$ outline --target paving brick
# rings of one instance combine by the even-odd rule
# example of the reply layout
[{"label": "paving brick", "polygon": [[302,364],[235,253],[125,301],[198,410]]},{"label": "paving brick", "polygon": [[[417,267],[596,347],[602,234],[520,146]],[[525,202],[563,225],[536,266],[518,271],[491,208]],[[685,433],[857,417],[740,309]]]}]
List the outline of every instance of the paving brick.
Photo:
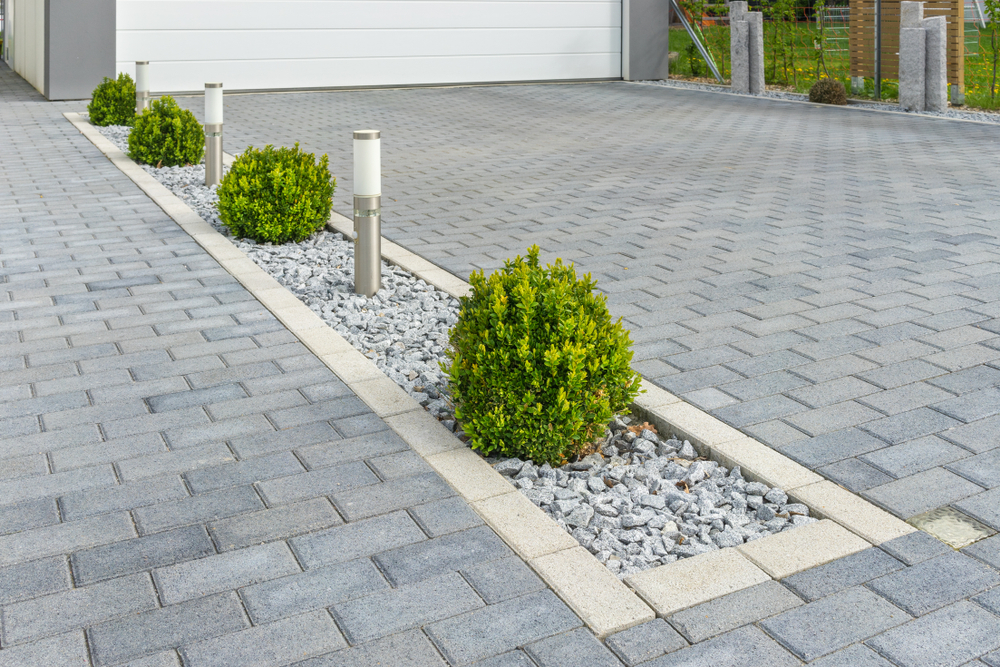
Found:
[{"label": "paving brick", "polygon": [[292,452],[282,452],[272,455],[229,464],[190,471],[183,474],[188,485],[194,493],[202,493],[232,486],[250,484],[259,481],[282,477],[304,472],[304,469]]},{"label": "paving brick", "polygon": [[41,665],[48,667],[89,667],[87,644],[82,631],[75,631],[34,642],[6,648],[0,653],[0,667],[37,667]]},{"label": "paving brick", "polygon": [[462,575],[488,604],[494,604],[545,588],[545,584],[520,558],[513,557],[470,565],[461,570]]},{"label": "paving brick", "polygon": [[51,525],[59,523],[60,519],[59,512],[54,499],[50,498],[43,498],[12,505],[0,506],[0,535],[4,535]]},{"label": "paving brick", "polygon": [[904,441],[936,433],[960,425],[961,422],[926,408],[921,408],[870,422],[861,426],[863,430],[891,444],[898,444]]},{"label": "paving brick", "polygon": [[436,537],[481,525],[482,521],[463,499],[456,497],[452,497],[409,508],[409,512],[414,519],[429,536]]},{"label": "paving brick", "polygon": [[[421,626],[483,607],[484,603],[458,573],[452,573],[443,576],[373,594],[333,606],[331,610],[351,644],[359,644],[415,627]],[[393,614],[386,614],[385,609],[393,609]]]},{"label": "paving brick", "polygon": [[244,514],[213,522],[208,526],[221,552],[252,545],[282,539],[342,524],[342,520],[328,500],[319,498],[281,507]]},{"label": "paving brick", "polygon": [[893,478],[857,458],[851,458],[818,468],[816,472],[856,493],[890,482]]},{"label": "paving brick", "polygon": [[147,398],[147,402],[152,412],[162,412],[195,406],[207,405],[218,402],[248,397],[246,393],[239,384],[222,384],[202,389],[191,389],[174,393],[164,394]]},{"label": "paving brick", "polygon": [[12,504],[50,496],[56,496],[79,490],[106,487],[116,483],[114,472],[110,465],[105,465],[28,478],[21,478],[0,483],[0,497],[6,503]]},{"label": "paving brick", "polygon": [[825,434],[819,436],[796,442],[781,448],[782,453],[808,467],[815,467],[857,456],[885,447],[885,443],[855,428],[850,428]]},{"label": "paving brick", "polygon": [[183,562],[155,569],[154,576],[161,599],[165,604],[174,604],[213,593],[236,588],[299,572],[300,568],[287,545],[282,542],[254,546],[196,560]]},{"label": "paving brick", "polygon": [[789,667],[802,664],[781,646],[755,627],[750,626],[741,628],[707,641],[666,655],[643,664],[643,667],[699,667],[705,665],[716,667],[751,667],[755,665],[766,665],[778,667]]},{"label": "paving brick", "polygon": [[988,589],[1000,583],[1000,572],[974,559],[958,553],[948,553],[874,580],[866,585],[913,616],[921,616],[944,606]]},{"label": "paving brick", "polygon": [[332,420],[332,424],[343,437],[349,438],[361,435],[368,435],[380,431],[387,430],[389,427],[386,422],[373,413],[369,413],[345,418]]},{"label": "paving brick", "polygon": [[176,427],[189,427],[196,424],[206,424],[210,421],[203,408],[197,407],[161,413],[140,415],[135,417],[102,422],[101,427],[107,439],[123,438],[140,434],[161,431]]},{"label": "paving brick", "polygon": [[339,420],[344,418],[371,413],[370,409],[365,403],[355,396],[351,396],[340,399],[325,401],[320,403],[279,410],[272,409],[268,412],[268,416],[278,429],[284,429],[315,421]]},{"label": "paving brick", "polygon": [[954,428],[939,434],[942,438],[959,445],[976,454],[985,452],[995,448],[1000,437],[1000,417],[991,417]]},{"label": "paving brick", "polygon": [[880,549],[907,565],[912,565],[943,554],[954,553],[951,548],[923,531],[915,531],[915,532],[890,540],[879,545]]},{"label": "paving brick", "polygon": [[256,363],[227,367],[223,367],[186,374],[187,379],[194,389],[201,389],[233,382],[243,382],[254,379],[280,375],[280,371],[270,360]]},{"label": "paving brick", "polygon": [[474,663],[473,667],[536,667],[537,663],[532,660],[522,651],[516,650],[496,656]]},{"label": "paving brick", "polygon": [[426,539],[425,534],[404,511],[332,528],[289,540],[290,544],[305,568],[310,569],[367,556]]},{"label": "paving brick", "polygon": [[910,620],[910,616],[868,590],[858,587],[853,587],[763,621],[760,626],[803,660],[810,661],[859,641],[863,640]]},{"label": "paving brick", "polygon": [[624,663],[630,667],[685,647],[688,643],[664,619],[656,619],[615,634],[609,637],[605,641],[607,645]]},{"label": "paving brick", "polygon": [[425,630],[449,662],[457,667],[504,653],[542,638],[570,630],[581,625],[580,620],[562,604],[550,590],[545,590],[463,614],[429,625]]},{"label": "paving brick", "polygon": [[914,516],[928,510],[948,504],[981,492],[982,488],[956,475],[941,468],[934,468],[929,470],[867,490],[862,494],[867,498],[882,506],[904,519]]},{"label": "paving brick", "polygon": [[[321,657],[309,659],[295,665],[295,667],[355,667],[361,665],[392,665],[402,667],[444,667],[445,663],[423,632],[416,629],[394,634],[372,642],[334,652]],[[527,667],[535,667],[528,662]]]},{"label": "paving brick", "polygon": [[272,506],[327,494],[334,494],[356,488],[380,483],[378,477],[362,462],[354,462],[260,482],[258,486],[268,505]]},{"label": "paving brick", "polygon": [[234,632],[250,626],[234,591],[217,595],[195,599],[181,604],[168,606],[98,625],[88,630],[89,642],[95,665],[102,666],[115,664],[137,658],[163,650]]},{"label": "paving brick", "polygon": [[15,602],[65,590],[71,587],[70,573],[64,556],[56,556],[7,567],[0,569],[0,605],[6,605]]},{"label": "paving brick", "polygon": [[264,504],[251,486],[239,486],[146,507],[134,510],[136,524],[144,535],[192,523],[206,522],[254,510],[264,509]]},{"label": "paving brick", "polygon": [[67,554],[76,550],[135,537],[135,528],[127,513],[122,512],[94,517],[87,519],[38,528],[0,537],[0,567],[60,554]]},{"label": "paving brick", "polygon": [[376,555],[375,560],[390,582],[397,586],[419,581],[484,562],[495,561],[513,554],[488,526],[482,526],[405,546]]},{"label": "paving brick", "polygon": [[153,433],[147,433],[128,438],[92,444],[64,448],[54,451],[49,454],[52,461],[53,471],[57,472],[90,466],[116,462],[128,458],[158,453],[167,451],[166,446],[159,434]]},{"label": "paving brick", "polygon": [[882,634],[866,642],[871,647],[900,667],[919,667],[930,664],[941,665],[961,665],[1000,646],[1000,618],[968,601],[961,601]]},{"label": "paving brick", "polygon": [[3,635],[5,644],[17,644],[81,627],[85,627],[112,617],[153,609],[158,606],[156,594],[148,574],[138,574],[53,594],[43,597],[9,604],[4,607],[3,622]]},{"label": "paving brick", "polygon": [[977,542],[962,549],[963,553],[973,556],[999,570],[1000,570],[1000,536],[994,536]]},{"label": "paving brick", "polygon": [[674,614],[667,620],[691,642],[700,642],[711,637],[783,612],[802,604],[801,599],[775,581],[762,583],[730,594]]},{"label": "paving brick", "polygon": [[394,454],[368,459],[367,463],[383,481],[412,475],[430,472],[433,470],[424,460],[421,456],[412,450],[408,450]]},{"label": "paving brick", "polygon": [[[310,470],[326,467],[356,460],[367,459],[408,451],[410,447],[397,435],[391,431],[382,432],[353,437],[342,440],[338,438],[331,438],[332,442],[325,442],[297,449],[297,454]],[[324,423],[324,428],[330,428]]]},{"label": "paving brick", "polygon": [[777,418],[785,417],[806,410],[806,406],[786,397],[777,395],[746,402],[716,410],[714,414],[720,419],[737,428]]},{"label": "paving brick", "polygon": [[[318,422],[294,428],[266,433],[234,438],[230,440],[231,447],[241,459],[247,459],[275,452],[288,451],[296,445],[304,449],[309,445],[341,440],[342,436],[329,424],[322,422]],[[303,458],[308,466],[308,459]]]},{"label": "paving brick", "polygon": [[342,515],[349,521],[353,521],[455,495],[452,490],[435,472],[398,479],[334,494],[332,500]]},{"label": "paving brick", "polygon": [[254,434],[261,436],[274,432],[273,426],[263,415],[255,414],[191,426],[181,425],[174,425],[164,430],[163,435],[169,444],[172,450],[187,448],[208,443],[215,443],[232,440],[239,437]]},{"label": "paving brick", "polygon": [[816,436],[837,431],[877,419],[883,415],[855,401],[847,401],[820,408],[798,413],[785,418],[787,422],[799,429],[812,436]]},{"label": "paving brick", "polygon": [[175,475],[165,475],[118,485],[66,494],[61,499],[61,506],[65,520],[72,521],[91,516],[122,510],[130,510],[140,507],[188,497],[188,492],[179,476]]},{"label": "paving brick", "polygon": [[975,602],[1000,617],[1000,588],[995,588],[974,598]]},{"label": "paving brick", "polygon": [[810,667],[893,667],[892,663],[879,656],[876,652],[862,644],[855,644],[810,663]]},{"label": "paving brick", "polygon": [[950,464],[947,469],[960,475],[985,488],[989,489],[1000,487],[1000,447]]},{"label": "paving brick", "polygon": [[928,436],[882,449],[860,456],[861,460],[870,464],[896,478],[901,478],[962,459],[969,456],[968,451],[951,444],[936,436]]},{"label": "paving brick", "polygon": [[580,664],[592,665],[596,667],[621,667],[621,663],[614,654],[597,640],[591,632],[583,628],[577,628],[566,633],[547,638],[526,646],[525,650],[537,664],[543,667],[573,667]]},{"label": "paving brick", "polygon": [[186,527],[76,552],[72,556],[74,580],[81,585],[174,564],[179,562],[201,558],[216,553],[213,545],[204,528],[199,525]]},{"label": "paving brick", "polygon": [[194,667],[227,667],[231,665],[240,665],[246,667],[276,665],[342,648],[346,643],[329,614],[321,610],[250,628],[190,645],[182,648],[185,664]]}]

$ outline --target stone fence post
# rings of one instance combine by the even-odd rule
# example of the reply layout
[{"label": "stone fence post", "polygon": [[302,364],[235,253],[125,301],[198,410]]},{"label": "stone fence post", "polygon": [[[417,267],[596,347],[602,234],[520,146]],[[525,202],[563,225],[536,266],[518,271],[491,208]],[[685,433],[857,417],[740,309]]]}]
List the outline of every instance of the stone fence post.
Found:
[{"label": "stone fence post", "polygon": [[729,4],[730,9],[731,73],[731,90],[736,93],[757,95],[764,92],[764,61],[762,12],[747,12],[747,2],[743,0],[732,0]]},{"label": "stone fence post", "polygon": [[913,111],[944,111],[947,105],[947,19],[942,16],[924,19],[923,14],[923,2],[902,1],[901,5],[899,67],[899,103],[902,109]]}]

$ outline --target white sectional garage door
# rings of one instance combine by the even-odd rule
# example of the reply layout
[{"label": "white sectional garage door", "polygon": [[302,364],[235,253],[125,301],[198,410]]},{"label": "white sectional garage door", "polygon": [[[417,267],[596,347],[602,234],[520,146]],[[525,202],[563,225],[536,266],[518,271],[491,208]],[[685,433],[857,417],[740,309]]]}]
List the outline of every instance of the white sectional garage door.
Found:
[{"label": "white sectional garage door", "polygon": [[117,0],[117,57],[119,70],[132,73],[137,60],[150,60],[153,91],[198,91],[206,81],[222,81],[228,90],[246,90],[484,82],[616,78],[621,76],[621,0]]}]

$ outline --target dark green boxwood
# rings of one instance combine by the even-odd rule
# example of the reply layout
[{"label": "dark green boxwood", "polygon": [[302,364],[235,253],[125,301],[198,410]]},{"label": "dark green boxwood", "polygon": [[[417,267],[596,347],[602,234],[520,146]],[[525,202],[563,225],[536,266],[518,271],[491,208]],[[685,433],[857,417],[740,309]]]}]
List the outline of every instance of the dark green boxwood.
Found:
[{"label": "dark green boxwood", "polygon": [[136,103],[136,90],[134,80],[127,73],[120,73],[116,80],[105,77],[92,93],[92,98],[87,108],[91,124],[99,126],[118,125],[133,125],[136,117],[135,113]]},{"label": "dark green boxwood", "polygon": [[519,256],[486,278],[481,270],[470,275],[471,295],[462,298],[458,322],[450,332],[449,363],[441,365],[447,375],[457,417],[474,448],[486,455],[496,454],[556,465],[563,464],[599,436],[611,416],[624,410],[639,392],[641,377],[631,370],[631,340],[620,319],[613,323],[603,295],[594,292],[595,283],[588,274],[578,279],[574,267],[559,260],[543,269],[539,264],[537,246],[530,247],[526,259]]},{"label": "dark green boxwood", "polygon": [[128,144],[130,157],[139,162],[159,167],[166,166],[176,166],[200,163],[204,153],[204,131],[194,115],[190,111],[180,108],[171,96],[164,96],[151,102],[150,106],[136,119],[134,128],[130,134]]},{"label": "dark green boxwood", "polygon": [[297,142],[293,148],[267,146],[262,150],[249,147],[236,159],[218,187],[218,208],[222,222],[238,237],[277,244],[302,241],[323,227],[329,218],[336,181],[329,175],[328,156],[324,154],[317,164],[314,154],[301,151]]}]

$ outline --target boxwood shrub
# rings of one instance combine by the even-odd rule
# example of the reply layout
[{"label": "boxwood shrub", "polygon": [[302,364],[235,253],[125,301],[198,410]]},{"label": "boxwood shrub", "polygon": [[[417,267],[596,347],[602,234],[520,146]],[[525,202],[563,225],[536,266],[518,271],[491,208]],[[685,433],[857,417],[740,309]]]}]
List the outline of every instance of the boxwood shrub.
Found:
[{"label": "boxwood shrub", "polygon": [[180,108],[171,96],[164,96],[152,101],[150,105],[135,121],[135,126],[129,136],[128,144],[130,157],[136,161],[159,167],[166,166],[176,166],[200,163],[204,153],[204,130],[191,112]]},{"label": "boxwood shrub", "polygon": [[336,181],[330,176],[327,155],[322,155],[317,164],[314,154],[302,151],[296,142],[294,148],[267,146],[261,150],[249,147],[236,159],[218,187],[220,220],[238,237],[277,244],[302,241],[323,227],[329,218]]},{"label": "boxwood shrub", "polygon": [[462,298],[458,322],[451,330],[449,362],[443,365],[459,420],[473,447],[486,455],[494,454],[531,460],[537,463],[563,464],[600,435],[611,416],[624,410],[639,392],[640,378],[631,368],[631,340],[620,319],[613,323],[603,295],[594,292],[595,283],[588,274],[578,279],[573,265],[558,261],[542,269],[537,245],[530,247],[527,256],[506,261],[504,268],[485,278],[481,270],[470,275],[471,295]]},{"label": "boxwood shrub", "polygon": [[92,93],[92,98],[87,108],[91,124],[99,126],[118,125],[125,125],[132,126],[135,120],[136,92],[135,83],[129,75],[121,72],[115,80],[105,77]]}]

